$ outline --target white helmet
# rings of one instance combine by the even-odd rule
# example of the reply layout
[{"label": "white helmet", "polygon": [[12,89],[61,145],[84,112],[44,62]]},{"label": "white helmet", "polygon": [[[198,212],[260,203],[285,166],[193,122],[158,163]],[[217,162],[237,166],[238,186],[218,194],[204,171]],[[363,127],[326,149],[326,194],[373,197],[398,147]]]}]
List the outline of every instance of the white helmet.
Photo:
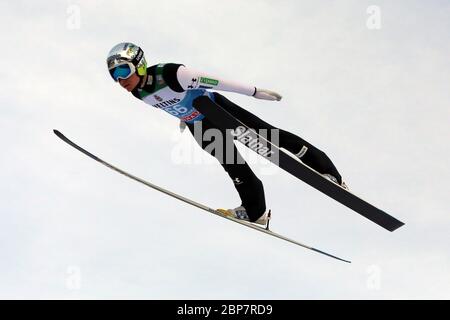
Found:
[{"label": "white helmet", "polygon": [[146,75],[147,69],[147,64],[145,59],[143,50],[138,46],[132,43],[127,42],[123,43],[120,43],[114,46],[110,51],[107,58],[107,63],[110,74],[116,82],[120,79],[126,79],[136,72],[140,76]]}]

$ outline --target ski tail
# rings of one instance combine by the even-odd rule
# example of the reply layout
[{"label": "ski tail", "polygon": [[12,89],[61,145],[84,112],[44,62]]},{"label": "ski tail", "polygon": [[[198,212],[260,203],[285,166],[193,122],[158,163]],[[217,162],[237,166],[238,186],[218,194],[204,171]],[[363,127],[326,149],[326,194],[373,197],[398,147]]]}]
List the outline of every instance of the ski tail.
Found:
[{"label": "ski tail", "polygon": [[343,259],[338,257],[325,252],[315,248],[311,247],[310,250],[311,250],[318,253],[325,255],[338,260],[341,261],[348,263],[351,263],[351,261]]}]

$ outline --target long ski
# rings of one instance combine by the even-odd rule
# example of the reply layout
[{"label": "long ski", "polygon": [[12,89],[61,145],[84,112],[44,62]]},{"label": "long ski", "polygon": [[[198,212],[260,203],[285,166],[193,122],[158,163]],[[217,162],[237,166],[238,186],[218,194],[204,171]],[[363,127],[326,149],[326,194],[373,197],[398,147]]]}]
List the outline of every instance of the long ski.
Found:
[{"label": "long ski", "polygon": [[53,132],[62,140],[74,148],[78,150],[92,159],[113,170],[131,179],[163,193],[177,199],[208,212],[242,225],[269,235],[286,241],[310,250],[344,262],[351,263],[350,261],[338,257],[291,239],[271,231],[267,228],[264,228],[251,223],[223,215],[216,210],[187,198],[172,192],[142,179],[126,172],[101,159],[83,148],[76,144],[65,136],[59,131],[55,129]]},{"label": "long ski", "polygon": [[[220,128],[226,130],[231,130],[233,135],[241,142],[250,149],[256,152],[265,158],[294,176],[363,216],[375,223],[388,230],[393,231],[405,224],[404,223],[360,198],[347,190],[323,177],[321,174],[284,152],[277,146],[256,132],[206,96],[198,97],[194,102],[194,107]],[[271,152],[266,152],[267,148],[261,148],[256,142],[260,142],[270,148]]]}]

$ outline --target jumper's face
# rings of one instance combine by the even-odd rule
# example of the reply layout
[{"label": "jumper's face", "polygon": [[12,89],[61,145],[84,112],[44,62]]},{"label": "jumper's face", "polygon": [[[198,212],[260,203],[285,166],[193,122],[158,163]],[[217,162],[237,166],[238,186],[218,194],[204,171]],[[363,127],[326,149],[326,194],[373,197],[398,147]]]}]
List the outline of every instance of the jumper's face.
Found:
[{"label": "jumper's face", "polygon": [[128,91],[130,92],[131,91],[135,89],[139,83],[140,79],[138,75],[135,73],[128,78],[126,79],[119,79],[119,81],[120,85]]}]

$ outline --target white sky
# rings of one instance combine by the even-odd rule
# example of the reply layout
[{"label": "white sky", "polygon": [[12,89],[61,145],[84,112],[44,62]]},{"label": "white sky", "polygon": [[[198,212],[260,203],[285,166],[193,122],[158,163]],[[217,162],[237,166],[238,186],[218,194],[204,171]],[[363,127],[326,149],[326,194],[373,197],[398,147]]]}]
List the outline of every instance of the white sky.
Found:
[{"label": "white sky", "polygon": [[[446,1],[205,1],[0,1],[0,34],[4,47],[0,72],[0,140],[2,144],[0,198],[0,298],[22,298],[257,299],[331,299],[346,298],[369,299],[450,298],[449,163],[450,2]],[[353,261],[347,265],[269,237],[211,215],[142,186],[103,167],[61,142],[51,133],[54,127],[97,155],[138,176],[212,207],[236,207],[240,202],[231,182],[218,164],[177,163],[172,154],[181,145],[191,146],[191,135],[178,133],[178,121],[164,112],[150,108],[117,86],[107,74],[105,57],[112,45],[127,40],[143,46],[149,63],[176,62],[223,77],[280,92],[284,97],[281,102],[268,102],[234,94],[224,95],[266,120],[305,138],[328,154],[355,193],[406,222],[406,226],[391,234],[294,178],[254,158],[253,167],[265,185],[267,203],[274,213],[273,230]],[[381,11],[381,30],[367,28],[368,5],[377,5]],[[202,151],[196,146],[192,151],[201,156]]]}]

